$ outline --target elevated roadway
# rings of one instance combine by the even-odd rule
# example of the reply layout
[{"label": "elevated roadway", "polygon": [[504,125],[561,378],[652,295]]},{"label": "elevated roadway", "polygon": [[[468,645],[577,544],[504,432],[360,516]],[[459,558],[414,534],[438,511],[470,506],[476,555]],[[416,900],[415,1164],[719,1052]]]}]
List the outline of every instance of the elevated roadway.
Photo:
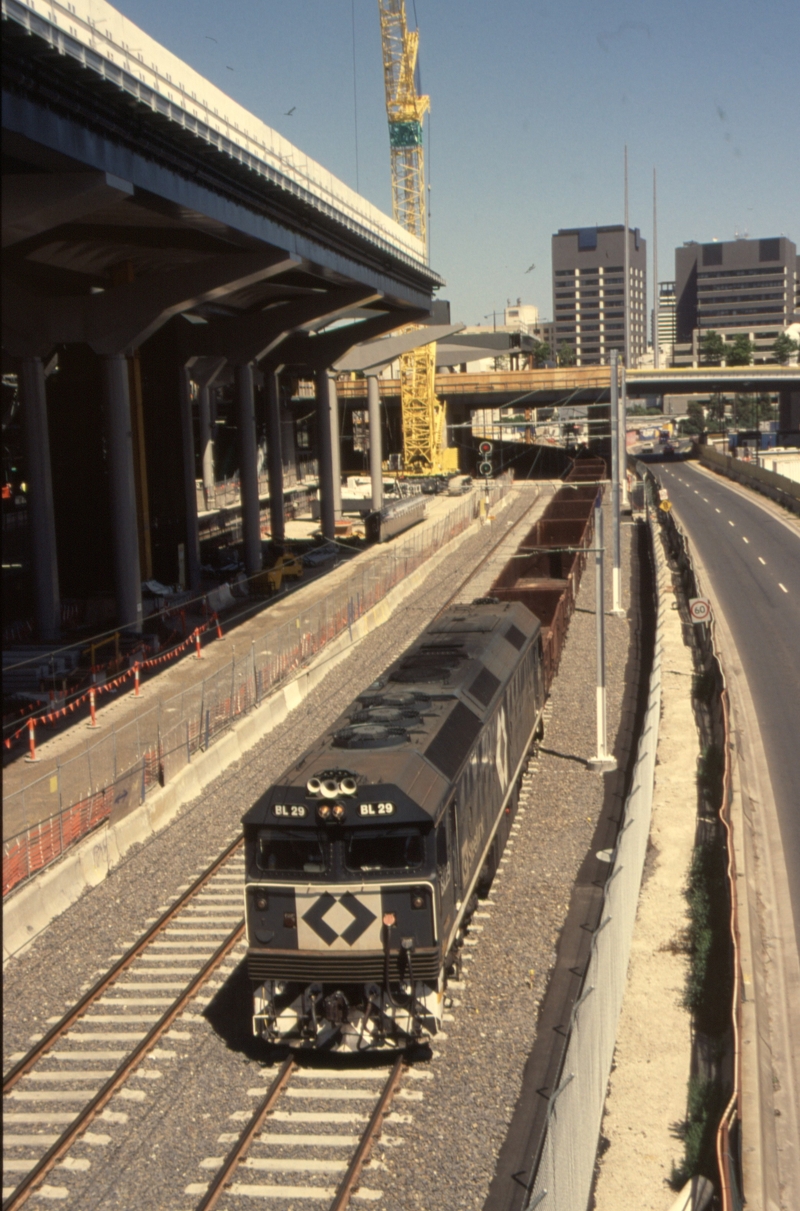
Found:
[{"label": "elevated roadway", "polygon": [[195,478],[213,485],[213,404],[208,393],[221,384],[234,396],[245,563],[249,576],[260,572],[262,560],[258,473],[266,451],[270,483],[270,533],[278,546],[283,540],[283,467],[295,459],[289,383],[300,375],[317,382],[316,429],[324,532],[333,537],[338,500],[339,430],[333,364],[353,345],[429,315],[440,278],[429,268],[422,243],[138,28],[104,0],[3,0],[3,371],[19,377],[38,635],[49,642],[59,639],[61,594],[75,598],[114,592],[118,624],[142,627],[141,580],[175,582],[184,563],[189,587],[198,588],[200,567]]}]

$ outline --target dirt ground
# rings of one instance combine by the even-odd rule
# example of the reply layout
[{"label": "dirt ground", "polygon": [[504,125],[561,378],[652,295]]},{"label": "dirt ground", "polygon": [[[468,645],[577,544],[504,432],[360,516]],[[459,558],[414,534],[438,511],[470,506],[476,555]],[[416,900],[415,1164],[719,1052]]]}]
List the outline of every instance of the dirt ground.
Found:
[{"label": "dirt ground", "polygon": [[685,1117],[691,1053],[690,1015],[682,1004],[688,963],[680,942],[689,920],[684,895],[694,842],[697,799],[696,772],[700,746],[691,703],[692,661],[690,649],[684,645],[679,611],[673,608],[667,613],[662,660],[662,707],[650,841],[639,904],[602,1130],[608,1144],[600,1162],[595,1198],[596,1211],[668,1211],[677,1195],[668,1184],[673,1167],[682,1159],[683,1147],[677,1132]]}]

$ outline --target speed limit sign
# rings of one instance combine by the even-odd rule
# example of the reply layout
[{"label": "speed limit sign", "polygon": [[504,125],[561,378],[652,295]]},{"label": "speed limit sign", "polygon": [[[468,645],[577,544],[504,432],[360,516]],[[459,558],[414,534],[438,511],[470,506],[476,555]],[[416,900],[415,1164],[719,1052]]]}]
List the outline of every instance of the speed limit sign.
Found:
[{"label": "speed limit sign", "polygon": [[694,598],[689,600],[689,610],[691,619],[695,623],[703,623],[708,621],[711,615],[711,604],[709,600],[704,598]]}]

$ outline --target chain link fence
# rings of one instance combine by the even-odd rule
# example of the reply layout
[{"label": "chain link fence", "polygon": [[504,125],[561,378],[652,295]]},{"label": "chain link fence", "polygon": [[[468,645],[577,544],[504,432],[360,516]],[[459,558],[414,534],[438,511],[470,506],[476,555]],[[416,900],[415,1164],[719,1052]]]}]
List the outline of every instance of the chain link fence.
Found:
[{"label": "chain link fence", "polygon": [[382,600],[395,587],[474,521],[483,501],[489,508],[510,490],[512,479],[504,477],[490,485],[487,493],[472,493],[432,526],[414,532],[355,569],[348,580],[280,626],[266,627],[243,655],[232,654],[230,664],[123,725],[116,726],[96,744],[61,765],[52,772],[3,799],[3,896],[60,856],[68,846],[108,819],[114,822],[142,803],[153,788],[166,785],[199,753],[206,750],[304,664]]},{"label": "chain link fence", "polygon": [[565,1053],[559,1081],[550,1098],[544,1142],[525,1211],[575,1211],[589,1204],[599,1133],[616,1038],[618,1020],[627,978],[628,962],[650,825],[661,700],[661,669],[667,569],[656,535],[652,536],[656,552],[658,612],[654,655],[644,727],[639,742],[632,787],[625,804],[623,821],[612,856],[599,924],[593,935],[590,957],[580,995],[572,1010]]}]

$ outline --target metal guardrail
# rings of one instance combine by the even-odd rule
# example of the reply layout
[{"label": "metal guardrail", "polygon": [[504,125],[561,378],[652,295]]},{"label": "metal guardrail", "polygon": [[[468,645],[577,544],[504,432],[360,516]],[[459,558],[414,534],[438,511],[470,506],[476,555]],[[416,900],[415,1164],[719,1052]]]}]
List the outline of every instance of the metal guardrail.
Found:
[{"label": "metal guardrail", "polygon": [[[95,745],[3,800],[3,895],[57,859],[71,845],[108,819],[113,823],[141,804],[154,789],[168,784],[192,759],[212,746],[240,718],[249,713],[304,664],[347,629],[478,516],[482,494],[473,493],[432,527],[415,532],[353,572],[348,581],[280,626],[265,630],[238,659],[234,651],[229,665],[122,726],[115,727]],[[492,505],[510,489],[511,478],[493,484],[488,495]]]}]

